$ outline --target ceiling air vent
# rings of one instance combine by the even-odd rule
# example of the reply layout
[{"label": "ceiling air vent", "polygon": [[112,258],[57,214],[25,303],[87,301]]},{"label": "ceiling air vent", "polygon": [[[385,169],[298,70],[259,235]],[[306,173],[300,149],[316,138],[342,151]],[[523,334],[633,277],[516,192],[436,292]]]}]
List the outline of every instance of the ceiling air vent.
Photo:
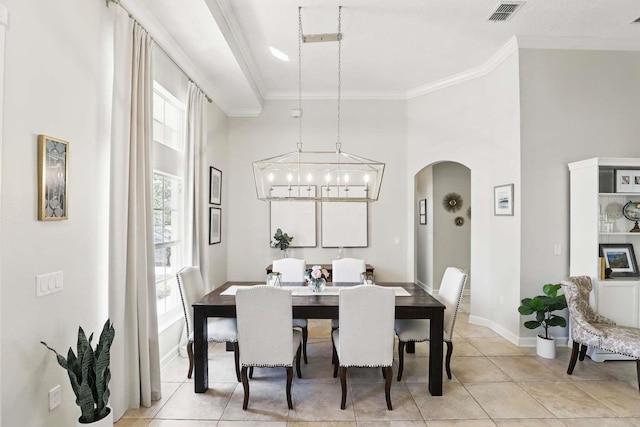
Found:
[{"label": "ceiling air vent", "polygon": [[507,21],[520,9],[524,2],[510,1],[501,1],[487,19],[490,21],[498,22],[499,21]]}]

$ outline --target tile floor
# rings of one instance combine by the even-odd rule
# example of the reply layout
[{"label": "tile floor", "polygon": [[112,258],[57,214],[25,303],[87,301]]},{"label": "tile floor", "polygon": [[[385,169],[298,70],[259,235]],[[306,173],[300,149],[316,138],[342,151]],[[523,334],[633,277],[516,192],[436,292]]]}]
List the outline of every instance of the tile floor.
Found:
[{"label": "tile floor", "polygon": [[283,369],[256,369],[251,385],[249,409],[242,411],[243,387],[235,378],[232,352],[225,352],[223,345],[215,345],[210,352],[209,368],[210,378],[209,391],[204,394],[194,394],[192,381],[186,378],[188,363],[185,358],[176,358],[162,373],[163,399],[149,408],[131,410],[116,423],[116,427],[307,427],[312,426],[343,427],[368,427],[521,426],[640,426],[640,395],[638,391],[635,362],[615,362],[595,363],[587,358],[578,364],[572,376],[565,375],[570,353],[567,348],[558,348],[558,358],[551,360],[536,357],[535,349],[516,347],[489,329],[468,323],[468,304],[463,304],[455,329],[452,369],[453,380],[444,379],[444,396],[434,397],[427,393],[428,343],[416,344],[416,354],[405,356],[405,369],[401,383],[394,380],[392,388],[393,411],[386,411],[382,376],[379,369],[354,369],[349,375],[347,405],[345,410],[339,410],[341,392],[339,380],[332,377],[330,329],[329,321],[310,321],[309,365],[302,365],[303,379],[294,378],[292,393],[294,410],[287,410]]}]

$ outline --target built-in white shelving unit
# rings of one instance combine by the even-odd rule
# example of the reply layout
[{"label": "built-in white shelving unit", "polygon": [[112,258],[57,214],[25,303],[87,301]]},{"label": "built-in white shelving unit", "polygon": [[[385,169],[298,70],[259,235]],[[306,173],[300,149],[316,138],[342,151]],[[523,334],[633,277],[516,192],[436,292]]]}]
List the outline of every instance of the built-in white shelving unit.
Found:
[{"label": "built-in white shelving unit", "polygon": [[[640,327],[640,277],[625,277],[599,280],[599,243],[628,243],[633,245],[635,254],[640,254],[640,233],[629,233],[634,224],[622,215],[622,207],[629,201],[640,201],[640,193],[616,192],[616,170],[640,170],[640,158],[594,158],[576,162],[569,163],[570,177],[570,276],[586,275],[590,276],[594,285],[591,302],[598,312],[625,326]],[[627,359],[623,356],[591,348],[589,355],[595,361]],[[601,213],[609,213],[610,230],[603,230],[601,223]]]}]

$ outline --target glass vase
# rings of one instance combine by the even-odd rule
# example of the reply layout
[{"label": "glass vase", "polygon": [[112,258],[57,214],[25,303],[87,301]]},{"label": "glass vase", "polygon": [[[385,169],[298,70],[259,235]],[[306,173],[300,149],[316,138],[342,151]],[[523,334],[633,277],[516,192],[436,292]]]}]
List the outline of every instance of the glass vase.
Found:
[{"label": "glass vase", "polygon": [[317,293],[318,293],[322,292],[326,285],[326,281],[323,277],[318,279],[309,279],[308,283],[308,287],[310,288],[312,292]]}]

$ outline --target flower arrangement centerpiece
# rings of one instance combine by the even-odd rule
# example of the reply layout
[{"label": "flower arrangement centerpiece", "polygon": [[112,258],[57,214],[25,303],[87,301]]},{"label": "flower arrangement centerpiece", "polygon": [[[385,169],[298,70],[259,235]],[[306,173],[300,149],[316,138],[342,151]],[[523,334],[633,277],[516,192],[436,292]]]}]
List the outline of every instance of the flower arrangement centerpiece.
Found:
[{"label": "flower arrangement centerpiece", "polygon": [[326,285],[326,280],[329,276],[329,272],[325,269],[318,265],[316,265],[307,270],[305,274],[305,278],[307,281],[309,288],[314,292],[321,292]]}]

